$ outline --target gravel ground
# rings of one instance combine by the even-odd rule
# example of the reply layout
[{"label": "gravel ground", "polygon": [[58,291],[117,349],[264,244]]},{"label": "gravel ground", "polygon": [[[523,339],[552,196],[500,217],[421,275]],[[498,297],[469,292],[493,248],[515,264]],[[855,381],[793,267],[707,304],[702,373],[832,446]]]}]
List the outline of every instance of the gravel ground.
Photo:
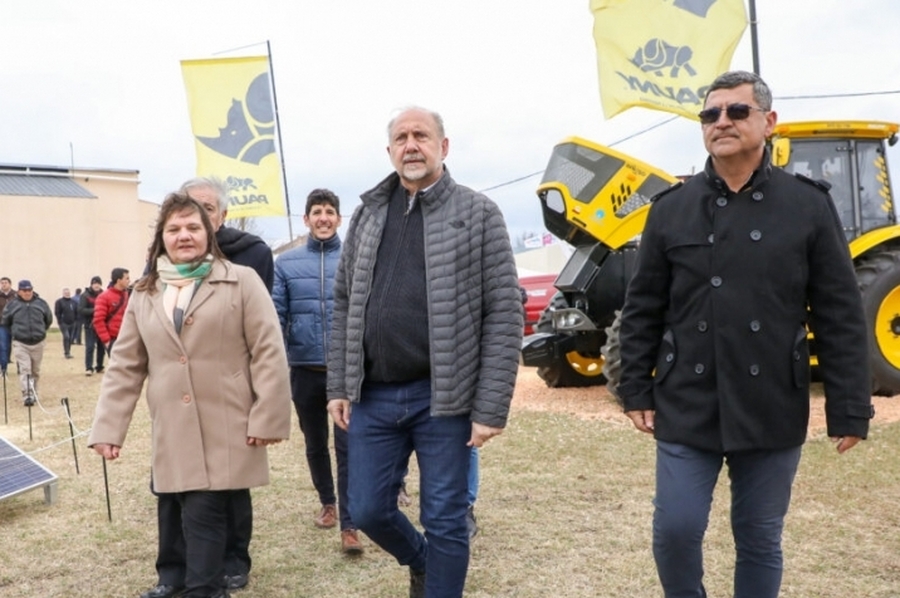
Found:
[{"label": "gravel ground", "polygon": [[[586,419],[597,419],[617,424],[631,426],[630,422],[605,387],[571,388],[549,389],[537,375],[536,368],[520,366],[512,407],[513,411],[517,410],[562,412]],[[871,425],[885,424],[900,420],[900,395],[892,397],[872,397],[876,413]],[[823,434],[825,429],[824,408],[824,399],[820,384],[814,384],[811,402],[811,413],[809,435],[814,436]]]}]

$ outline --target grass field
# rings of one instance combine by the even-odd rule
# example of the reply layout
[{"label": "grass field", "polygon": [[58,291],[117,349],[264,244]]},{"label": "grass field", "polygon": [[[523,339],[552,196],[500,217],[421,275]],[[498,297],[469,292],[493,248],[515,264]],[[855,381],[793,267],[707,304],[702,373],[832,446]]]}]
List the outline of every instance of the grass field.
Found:
[{"label": "grass field", "polygon": [[[653,470],[653,441],[621,422],[585,418],[566,411],[535,411],[525,400],[515,401],[508,430],[482,450],[482,488],[477,508],[481,531],[473,543],[466,597],[661,597],[650,550],[650,528]],[[156,525],[155,500],[149,492],[149,424],[144,404],[139,405],[121,459],[108,465],[112,520],[108,521],[101,459],[85,447],[85,436],[77,438],[80,473],[76,475],[69,430],[59,399],[68,396],[77,432],[88,430],[101,377],[84,377],[82,347],[74,347],[75,360],[64,360],[58,334],[51,334],[46,352],[40,406],[33,408],[32,439],[14,375],[7,380],[9,423],[0,422],[0,433],[60,476],[57,503],[45,506],[40,490],[0,501],[0,597],[131,597],[155,584]],[[897,598],[900,591],[900,423],[874,424],[869,440],[841,457],[820,433],[805,446],[784,538],[786,565],[783,598]],[[235,596],[275,598],[322,597],[394,598],[407,595],[406,570],[364,537],[366,553],[356,560],[341,556],[337,530],[319,530],[311,523],[318,504],[304,460],[302,438],[295,422],[293,440],[270,449],[273,484],[253,492],[255,511],[254,564],[249,587]],[[707,589],[711,598],[729,596],[734,554],[727,518],[727,477],[718,488],[706,544]],[[417,499],[416,469],[410,474],[410,492]],[[578,391],[595,393],[598,401],[610,400],[603,391]],[[416,505],[405,510],[417,520]]]}]

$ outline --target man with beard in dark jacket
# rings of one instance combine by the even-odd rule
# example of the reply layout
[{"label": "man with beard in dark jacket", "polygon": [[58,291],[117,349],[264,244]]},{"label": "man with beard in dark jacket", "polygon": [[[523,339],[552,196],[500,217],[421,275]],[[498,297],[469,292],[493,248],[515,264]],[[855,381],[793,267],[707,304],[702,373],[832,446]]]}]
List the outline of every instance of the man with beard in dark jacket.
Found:
[{"label": "man with beard in dark jacket", "polygon": [[0,325],[8,327],[12,338],[12,350],[17,364],[24,405],[29,407],[35,404],[37,389],[46,337],[46,333],[52,323],[53,315],[50,306],[35,293],[30,280],[21,280],[18,284],[17,298],[6,306],[0,316]]},{"label": "man with beard in dark jacket", "polygon": [[[102,280],[100,276],[93,276],[89,285],[82,294],[79,303],[79,313],[84,325],[85,362],[86,376],[91,376],[95,372],[101,374],[104,370],[104,361],[106,353],[106,348],[98,337],[93,325],[93,318],[96,300],[103,291]],[[96,352],[96,367],[95,364],[95,350]]]},{"label": "man with beard in dark jacket", "polygon": [[66,359],[72,359],[71,348],[74,338],[74,331],[78,313],[78,305],[72,297],[71,292],[69,288],[64,288],[62,297],[57,299],[54,306],[54,313],[62,336],[64,351],[64,355]]},{"label": "man with beard in dark jacket", "polygon": [[[271,250],[259,236],[223,226],[227,214],[228,200],[227,187],[216,177],[200,177],[185,182],[179,190],[198,202],[206,211],[216,232],[216,241],[228,261],[255,269],[271,295],[274,279],[274,262]],[[141,598],[169,598],[179,595],[184,587],[185,565],[185,547],[181,524],[181,508],[174,494],[158,494],[158,508],[159,550],[156,565],[158,576],[158,585],[141,594]],[[230,591],[247,586],[251,562],[249,548],[252,532],[252,505],[250,491],[246,490],[234,494],[228,505],[228,524],[226,545],[225,582]]]}]

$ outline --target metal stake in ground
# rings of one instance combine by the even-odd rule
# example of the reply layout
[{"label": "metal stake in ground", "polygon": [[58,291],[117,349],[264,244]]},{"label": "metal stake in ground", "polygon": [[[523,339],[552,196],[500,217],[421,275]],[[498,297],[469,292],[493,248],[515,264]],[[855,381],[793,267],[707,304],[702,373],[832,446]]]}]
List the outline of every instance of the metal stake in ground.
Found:
[{"label": "metal stake in ground", "polygon": [[107,505],[108,517],[109,522],[112,522],[110,497],[108,479],[106,458],[101,456],[103,471],[105,491],[106,501]]},{"label": "metal stake in ground", "polygon": [[64,396],[61,400],[62,405],[64,406],[67,414],[67,418],[69,423],[70,433],[76,471],[76,474],[80,474],[78,461],[77,450],[75,439],[75,435],[68,398]]}]

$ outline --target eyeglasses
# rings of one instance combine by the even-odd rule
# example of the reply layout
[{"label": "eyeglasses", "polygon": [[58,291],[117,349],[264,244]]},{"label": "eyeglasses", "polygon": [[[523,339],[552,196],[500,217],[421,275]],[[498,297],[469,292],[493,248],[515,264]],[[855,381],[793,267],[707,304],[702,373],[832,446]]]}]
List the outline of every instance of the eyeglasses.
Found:
[{"label": "eyeglasses", "polygon": [[[735,121],[747,119],[753,109],[764,113],[768,111],[766,110],[741,103],[735,103],[727,106],[724,110],[729,120]],[[712,124],[718,121],[723,111],[721,107],[712,107],[703,110],[697,114],[702,124]]]}]

